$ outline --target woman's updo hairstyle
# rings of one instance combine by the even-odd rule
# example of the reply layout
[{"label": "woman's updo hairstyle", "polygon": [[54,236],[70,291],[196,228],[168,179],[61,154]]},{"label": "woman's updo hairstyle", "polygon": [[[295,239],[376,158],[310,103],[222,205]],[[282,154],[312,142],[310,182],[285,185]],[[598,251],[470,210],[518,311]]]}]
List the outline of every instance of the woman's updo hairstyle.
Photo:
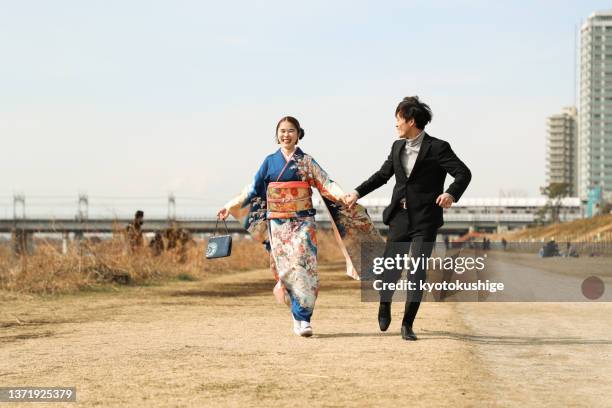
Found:
[{"label": "woman's updo hairstyle", "polygon": [[286,116],[282,118],[281,118],[277,124],[275,134],[275,139],[276,143],[279,143],[278,136],[278,129],[280,126],[280,124],[286,121],[291,123],[298,131],[298,140],[304,139],[303,138],[305,133],[304,129],[300,127],[299,121],[294,117],[290,116]]}]

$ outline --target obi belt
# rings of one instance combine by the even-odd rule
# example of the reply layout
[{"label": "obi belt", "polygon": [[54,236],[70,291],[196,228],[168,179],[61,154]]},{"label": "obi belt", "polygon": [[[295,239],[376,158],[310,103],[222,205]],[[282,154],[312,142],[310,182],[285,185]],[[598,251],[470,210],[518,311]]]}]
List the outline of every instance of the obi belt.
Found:
[{"label": "obi belt", "polygon": [[304,215],[314,215],[314,211],[312,200],[312,191],[309,183],[304,181],[290,181],[286,182],[269,182],[267,190],[267,218],[271,219],[276,218],[289,218]]}]

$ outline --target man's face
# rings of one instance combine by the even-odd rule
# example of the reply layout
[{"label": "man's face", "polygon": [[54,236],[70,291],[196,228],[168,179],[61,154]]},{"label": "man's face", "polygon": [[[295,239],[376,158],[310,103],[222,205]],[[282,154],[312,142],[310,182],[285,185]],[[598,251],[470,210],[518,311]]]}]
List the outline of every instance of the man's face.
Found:
[{"label": "man's face", "polygon": [[398,114],[397,116],[396,114],[396,127],[398,135],[401,138],[406,138],[410,135],[411,129],[415,128],[415,122],[412,118],[407,121],[402,117]]}]

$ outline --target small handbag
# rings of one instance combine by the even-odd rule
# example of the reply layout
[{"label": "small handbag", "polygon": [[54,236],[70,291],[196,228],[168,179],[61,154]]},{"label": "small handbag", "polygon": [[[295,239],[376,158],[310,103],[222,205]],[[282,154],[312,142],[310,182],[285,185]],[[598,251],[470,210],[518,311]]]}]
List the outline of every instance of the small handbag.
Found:
[{"label": "small handbag", "polygon": [[226,231],[226,235],[215,235],[217,234],[219,218],[217,218],[215,229],[213,236],[210,237],[207,244],[206,254],[205,255],[207,259],[212,259],[217,258],[226,257],[231,255],[232,243],[232,237],[230,234],[224,219],[223,221]]}]

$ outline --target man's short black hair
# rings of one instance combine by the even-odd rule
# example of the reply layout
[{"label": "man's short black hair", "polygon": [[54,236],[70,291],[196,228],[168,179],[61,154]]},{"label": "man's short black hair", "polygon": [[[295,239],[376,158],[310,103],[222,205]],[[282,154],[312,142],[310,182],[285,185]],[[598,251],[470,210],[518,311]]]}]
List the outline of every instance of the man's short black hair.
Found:
[{"label": "man's short black hair", "polygon": [[137,210],[135,214],[135,218],[143,218],[144,214],[142,210]]},{"label": "man's short black hair", "polygon": [[429,106],[419,100],[418,96],[412,96],[410,97],[405,97],[398,105],[395,112],[396,117],[398,115],[406,121],[414,118],[416,127],[423,130],[427,124],[432,121],[432,112]]}]

